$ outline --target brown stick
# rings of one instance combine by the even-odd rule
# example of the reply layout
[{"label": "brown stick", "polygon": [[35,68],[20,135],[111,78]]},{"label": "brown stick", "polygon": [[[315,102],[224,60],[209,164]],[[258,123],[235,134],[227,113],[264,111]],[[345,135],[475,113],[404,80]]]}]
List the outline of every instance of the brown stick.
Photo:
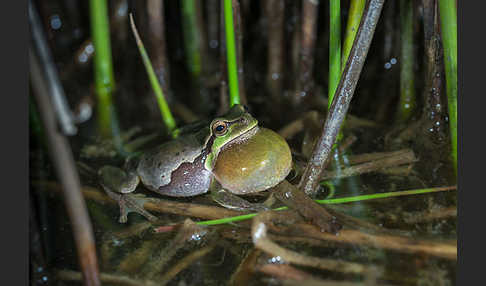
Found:
[{"label": "brown stick", "polygon": [[[218,112],[219,114],[223,114],[227,112],[229,108],[228,95],[228,87],[227,66],[226,47],[226,38],[224,32],[220,32],[220,92],[219,96],[220,102],[220,106]],[[224,1],[220,1],[220,31],[225,31],[224,6]]]},{"label": "brown stick", "polygon": [[407,164],[412,163],[418,161],[414,154],[412,150],[407,151],[409,152],[402,153],[376,160],[348,167],[338,171],[330,171],[326,173],[321,178],[321,180],[327,180],[333,178],[343,178],[360,175],[360,174],[372,172],[380,170],[385,168]]},{"label": "brown stick", "polygon": [[336,91],[336,95],[332,103],[323,128],[321,135],[313,149],[312,155],[303,173],[299,186],[306,194],[314,195],[317,190],[317,186],[322,173],[329,161],[331,150],[346,114],[362,69],[374,32],[377,23],[380,15],[384,0],[370,0],[367,4],[365,8],[358,32],[340,81]]},{"label": "brown stick", "polygon": [[170,72],[166,52],[165,22],[164,19],[164,1],[154,0],[147,0],[146,4],[147,6],[149,34],[149,41],[151,50],[152,62],[153,67],[161,86],[163,92],[167,97],[169,94]]},{"label": "brown stick", "polygon": [[[148,199],[143,207],[149,211],[164,213],[169,213],[192,217],[196,217],[206,219],[217,219],[227,217],[235,216],[243,214],[242,212],[227,209],[219,207],[209,206],[197,204],[185,203],[171,201],[159,199]],[[116,205],[116,201],[105,195],[103,191],[92,187],[83,186],[82,193],[85,198],[94,200],[101,204],[108,203]],[[55,182],[34,182],[34,185],[44,187],[50,191],[61,191],[61,186]]]},{"label": "brown stick", "polygon": [[299,253],[284,248],[272,241],[267,235],[267,224],[274,220],[281,220],[285,221],[287,218],[285,214],[268,211],[260,213],[253,219],[252,228],[252,239],[255,247],[275,256],[279,256],[283,261],[300,265],[313,267],[325,270],[341,272],[342,273],[350,273],[359,274],[369,271],[368,267],[361,264],[334,260],[315,257],[303,255]]},{"label": "brown stick", "polygon": [[284,13],[285,6],[284,1],[276,0],[269,0],[265,2],[265,8],[268,20],[268,42],[267,57],[268,59],[267,84],[271,96],[275,103],[279,103],[281,99],[283,76],[284,46]]},{"label": "brown stick", "polygon": [[318,204],[300,190],[286,180],[284,180],[275,187],[273,189],[273,194],[281,201],[291,209],[295,210],[307,220],[310,221],[324,231],[335,233],[341,228],[340,224],[336,222],[336,218],[327,211],[323,206]]},{"label": "brown stick", "polygon": [[[153,281],[145,281],[133,279],[129,277],[125,276],[107,273],[101,273],[100,278],[103,283],[109,283],[114,285],[135,286],[155,286],[160,284]],[[55,272],[58,280],[69,281],[81,281],[82,279],[81,273],[79,272],[68,270],[59,270]]]},{"label": "brown stick", "polygon": [[157,279],[159,285],[165,285],[169,282],[179,273],[196,261],[206,255],[214,249],[215,245],[213,244],[193,251],[189,254],[180,260],[172,267],[166,272],[164,274],[160,279]]},{"label": "brown stick", "polygon": [[295,99],[298,104],[303,98],[310,98],[314,84],[312,76],[314,61],[314,56],[316,33],[316,29],[318,6],[319,1],[313,0],[304,0],[302,4],[302,27],[300,51],[299,76],[297,80]]},{"label": "brown stick", "polygon": [[57,177],[61,183],[64,196],[64,201],[68,215],[72,225],[74,238],[77,250],[79,264],[83,274],[85,285],[100,285],[98,266],[96,254],[95,242],[91,224],[84,199],[81,193],[81,188],[79,178],[69,144],[68,140],[59,132],[58,125],[52,105],[51,101],[48,94],[49,90],[43,77],[42,69],[38,60],[31,49],[29,50],[30,68],[30,77],[34,90],[36,100],[50,147],[49,152],[55,167]]},{"label": "brown stick", "polygon": [[424,38],[426,62],[426,66],[424,96],[424,105],[422,114],[422,118],[425,122],[425,132],[432,141],[436,138],[437,132],[442,131],[446,128],[445,120],[445,106],[441,100],[443,68],[443,54],[440,37],[440,30],[437,7],[437,0],[423,0]]},{"label": "brown stick", "polygon": [[354,245],[371,246],[379,248],[383,248],[406,253],[415,254],[423,253],[453,260],[457,260],[457,240],[441,242],[422,240],[402,236],[385,234],[370,234],[358,230],[344,229],[340,231],[338,236],[331,234],[321,232],[312,225],[299,223],[294,226],[296,227],[285,231],[287,234],[301,236]]}]

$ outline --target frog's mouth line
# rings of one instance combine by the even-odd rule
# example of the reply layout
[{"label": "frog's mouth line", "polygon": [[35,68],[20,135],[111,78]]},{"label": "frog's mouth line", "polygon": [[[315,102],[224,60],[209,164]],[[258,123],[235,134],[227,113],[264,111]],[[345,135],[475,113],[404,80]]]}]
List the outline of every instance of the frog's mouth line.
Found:
[{"label": "frog's mouth line", "polygon": [[245,141],[250,138],[258,132],[259,128],[258,124],[257,123],[252,127],[250,128],[241,135],[236,137],[229,141],[228,142],[228,143],[223,146],[222,150],[236,143]]}]

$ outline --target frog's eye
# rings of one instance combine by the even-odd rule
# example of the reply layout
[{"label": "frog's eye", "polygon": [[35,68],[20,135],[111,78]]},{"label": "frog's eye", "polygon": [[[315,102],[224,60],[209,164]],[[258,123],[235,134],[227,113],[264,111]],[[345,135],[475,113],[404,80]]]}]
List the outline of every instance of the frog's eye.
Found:
[{"label": "frog's eye", "polygon": [[218,121],[213,124],[213,133],[217,136],[221,136],[225,134],[226,134],[227,130],[227,123],[223,121]]}]

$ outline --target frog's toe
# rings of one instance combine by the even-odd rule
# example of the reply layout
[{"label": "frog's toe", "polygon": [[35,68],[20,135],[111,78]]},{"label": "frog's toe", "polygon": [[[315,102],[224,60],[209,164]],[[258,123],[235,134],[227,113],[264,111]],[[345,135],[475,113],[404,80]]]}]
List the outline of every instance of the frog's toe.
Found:
[{"label": "frog's toe", "polygon": [[127,223],[127,217],[128,213],[133,212],[137,213],[143,216],[149,220],[153,222],[158,220],[158,218],[147,211],[144,207],[145,202],[150,199],[141,194],[124,194],[120,196],[119,202],[120,210],[120,214],[119,223]]}]

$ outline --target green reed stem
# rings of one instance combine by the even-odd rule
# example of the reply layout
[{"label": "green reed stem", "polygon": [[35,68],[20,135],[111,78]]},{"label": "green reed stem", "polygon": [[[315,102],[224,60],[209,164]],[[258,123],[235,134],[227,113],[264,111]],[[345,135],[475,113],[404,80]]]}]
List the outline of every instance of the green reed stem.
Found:
[{"label": "green reed stem", "polygon": [[194,79],[198,82],[201,71],[200,39],[200,37],[198,34],[196,25],[197,25],[195,5],[195,0],[181,0],[182,10],[182,20],[183,32],[187,65]]},{"label": "green reed stem", "polygon": [[439,7],[444,55],[444,59],[446,79],[446,84],[448,101],[449,121],[451,141],[452,151],[452,157],[456,174],[457,172],[457,11],[454,0],[439,0]]},{"label": "green reed stem", "polygon": [[363,12],[366,1],[360,0],[351,0],[348,18],[343,45],[343,49],[341,69],[341,73],[343,71],[348,58],[355,38],[357,33]]},{"label": "green reed stem", "polygon": [[139,35],[134,22],[132,14],[130,14],[130,22],[133,33],[135,37],[138,48],[141,56],[153,90],[157,100],[162,117],[164,123],[170,135],[175,130],[176,124],[165,98],[157,76],[154,71],[149,57],[146,51],[142,41]]},{"label": "green reed stem", "polygon": [[416,98],[414,88],[414,73],[413,66],[415,61],[413,47],[414,43],[413,38],[413,1],[407,0],[401,0],[400,4],[401,36],[401,52],[400,75],[400,97],[397,118],[398,122],[403,123],[409,119],[415,110],[416,102]]},{"label": "green reed stem", "polygon": [[109,22],[107,8],[107,0],[90,0],[90,8],[91,30],[94,48],[95,49],[94,60],[95,87],[98,100],[98,106],[97,110],[98,114],[98,127],[101,135],[105,137],[111,137],[112,113],[112,93],[115,89],[115,85],[112,60],[109,27]]},{"label": "green reed stem", "polygon": [[[451,186],[447,187],[442,187],[421,189],[400,191],[395,192],[379,193],[374,194],[340,198],[335,199],[315,200],[318,204],[337,204],[353,202],[357,202],[369,200],[394,197],[410,195],[425,194],[435,192],[454,190],[458,187],[455,186]],[[259,213],[252,213],[243,215],[212,220],[202,221],[196,223],[199,225],[214,225],[234,222],[249,219],[255,217]],[[288,208],[284,206],[284,207],[275,208],[274,211],[286,210]]]},{"label": "green reed stem", "polygon": [[328,108],[330,107],[336,90],[340,80],[341,72],[341,28],[340,5],[340,0],[330,0],[330,28],[329,51],[329,69]]},{"label": "green reed stem", "polygon": [[232,5],[232,0],[224,0],[224,13],[225,23],[226,41],[227,61],[228,73],[230,100],[230,107],[236,104],[240,104],[238,81],[237,63],[236,56],[236,51],[233,14]]}]

